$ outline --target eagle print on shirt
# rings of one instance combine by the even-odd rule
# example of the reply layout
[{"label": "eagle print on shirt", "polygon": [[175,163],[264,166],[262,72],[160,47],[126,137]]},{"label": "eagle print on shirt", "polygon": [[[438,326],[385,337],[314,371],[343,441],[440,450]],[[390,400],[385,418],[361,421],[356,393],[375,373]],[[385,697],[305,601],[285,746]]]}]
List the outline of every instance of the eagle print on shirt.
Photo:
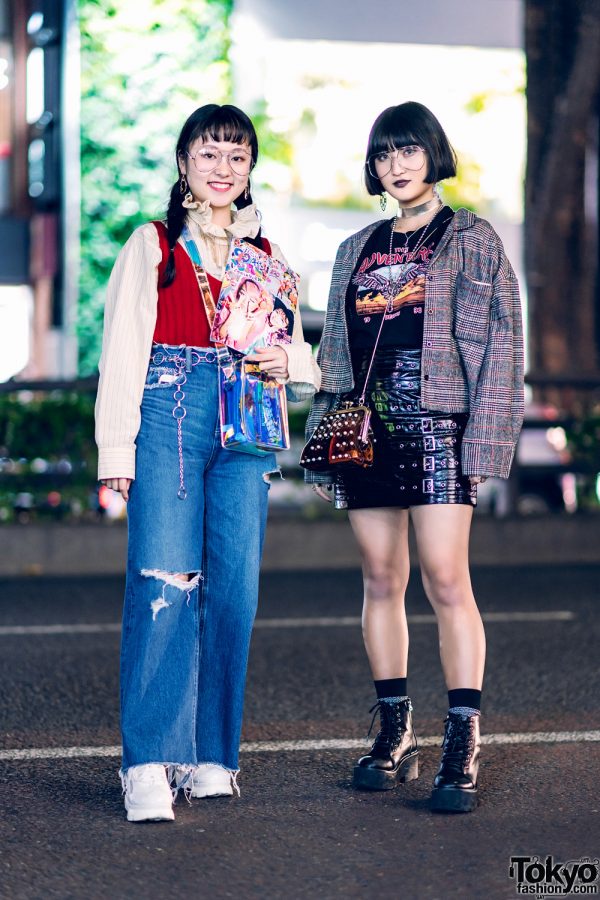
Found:
[{"label": "eagle print on shirt", "polygon": [[412,306],[414,314],[422,314],[425,294],[425,278],[428,264],[434,249],[433,247],[420,247],[415,255],[409,248],[403,247],[392,250],[391,259],[389,253],[374,252],[364,259],[352,280],[357,289],[356,294],[356,314],[362,317],[370,317],[384,312],[390,295],[394,296],[390,304],[391,310],[386,316],[386,320],[396,318],[403,308]]}]

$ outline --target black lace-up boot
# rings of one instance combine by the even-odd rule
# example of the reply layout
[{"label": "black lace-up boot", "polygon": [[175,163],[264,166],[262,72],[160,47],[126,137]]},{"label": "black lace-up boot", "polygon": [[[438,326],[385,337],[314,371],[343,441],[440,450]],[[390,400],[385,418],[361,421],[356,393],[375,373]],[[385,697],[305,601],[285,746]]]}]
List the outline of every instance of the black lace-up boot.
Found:
[{"label": "black lace-up boot", "polygon": [[445,733],[442,748],[442,756],[439,770],[434,780],[431,802],[431,808],[435,811],[469,812],[477,806],[477,782],[480,747],[479,716],[475,715],[470,716],[457,713],[449,713],[445,721]]},{"label": "black lace-up boot", "polygon": [[369,711],[374,713],[373,722],[378,711],[380,716],[380,729],[369,754],[360,758],[354,769],[354,777],[353,782],[355,787],[370,790],[390,790],[400,784],[418,778],[418,746],[412,723],[412,706],[408,698],[402,700],[381,700]]}]

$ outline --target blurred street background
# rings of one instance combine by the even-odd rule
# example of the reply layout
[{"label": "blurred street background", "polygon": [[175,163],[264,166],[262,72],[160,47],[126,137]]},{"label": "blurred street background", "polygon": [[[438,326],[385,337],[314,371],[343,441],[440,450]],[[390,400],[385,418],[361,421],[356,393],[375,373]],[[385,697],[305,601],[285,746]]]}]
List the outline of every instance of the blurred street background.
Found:
[{"label": "blurred street background", "polygon": [[[515,897],[507,869],[511,852],[567,859],[598,854],[598,805],[591,770],[598,764],[597,611],[600,556],[600,4],[597,0],[334,0],[0,0],[0,607],[0,660],[3,688],[0,727],[0,898],[160,896],[194,891],[204,897],[379,897],[382,890],[410,898]],[[273,481],[259,624],[252,652],[245,758],[242,801],[197,813],[184,807],[173,831],[125,832],[116,782],[118,626],[126,536],[124,505],[119,496],[97,485],[93,419],[105,286],[118,251],[135,226],[163,215],[175,172],[174,145],[182,123],[192,110],[206,102],[236,102],[252,117],[259,135],[260,161],[251,178],[265,228],[301,276],[302,315],[307,339],[318,346],[335,252],[342,239],[382,214],[365,191],[361,172],[370,124],[384,107],[408,100],[424,102],[439,117],[459,155],[459,176],[442,186],[445,200],[486,217],[500,234],[519,278],[527,335],[526,421],[510,481],[490,479],[480,490],[471,550],[478,598],[489,615],[490,687],[487,715],[489,794],[469,824],[430,820],[425,802],[444,710],[434,631],[415,571],[413,588],[415,689],[427,754],[426,776],[402,796],[363,798],[349,791],[348,766],[368,726],[369,678],[360,642],[361,589],[357,558],[345,514],[328,509],[304,485],[297,465],[307,407],[291,408],[292,449],[281,456],[285,479]],[[342,743],[299,749],[288,745],[301,739]],[[64,851],[86,861],[65,873]],[[519,684],[516,707],[505,673]],[[406,858],[419,861],[408,876]]]}]

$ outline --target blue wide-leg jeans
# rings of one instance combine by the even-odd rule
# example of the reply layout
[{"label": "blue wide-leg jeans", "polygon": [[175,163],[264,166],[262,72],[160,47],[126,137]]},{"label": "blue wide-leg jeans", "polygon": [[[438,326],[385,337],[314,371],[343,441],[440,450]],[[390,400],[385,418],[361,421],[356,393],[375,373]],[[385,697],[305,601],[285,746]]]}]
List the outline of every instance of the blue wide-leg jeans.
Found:
[{"label": "blue wide-leg jeans", "polygon": [[259,568],[267,516],[268,474],[277,469],[274,454],[260,457],[221,448],[218,424],[218,366],[214,350],[153,344],[141,409],[141,424],[136,443],[136,477],[131,487],[128,508],[129,539],[121,655],[121,723],[123,746],[122,769],[148,763],[189,766],[209,762],[237,771],[249,643],[257,605]]}]

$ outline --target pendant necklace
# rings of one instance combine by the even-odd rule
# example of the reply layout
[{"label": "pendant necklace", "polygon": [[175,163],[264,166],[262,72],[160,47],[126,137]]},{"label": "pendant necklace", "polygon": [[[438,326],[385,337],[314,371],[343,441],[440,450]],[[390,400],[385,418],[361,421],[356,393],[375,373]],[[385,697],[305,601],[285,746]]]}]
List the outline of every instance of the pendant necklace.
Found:
[{"label": "pendant necklace", "polygon": [[[395,216],[392,222],[390,237],[389,251],[388,280],[388,294],[384,316],[392,311],[392,305],[399,286],[393,279],[392,274],[392,259],[395,228],[399,216]],[[411,253],[413,259],[420,248],[423,244],[427,236],[433,233],[433,231],[429,232],[429,227],[435,219],[440,207],[436,207],[429,220],[418,230],[424,229]],[[409,240],[408,235],[406,235],[406,243],[403,245],[408,248]]]}]

